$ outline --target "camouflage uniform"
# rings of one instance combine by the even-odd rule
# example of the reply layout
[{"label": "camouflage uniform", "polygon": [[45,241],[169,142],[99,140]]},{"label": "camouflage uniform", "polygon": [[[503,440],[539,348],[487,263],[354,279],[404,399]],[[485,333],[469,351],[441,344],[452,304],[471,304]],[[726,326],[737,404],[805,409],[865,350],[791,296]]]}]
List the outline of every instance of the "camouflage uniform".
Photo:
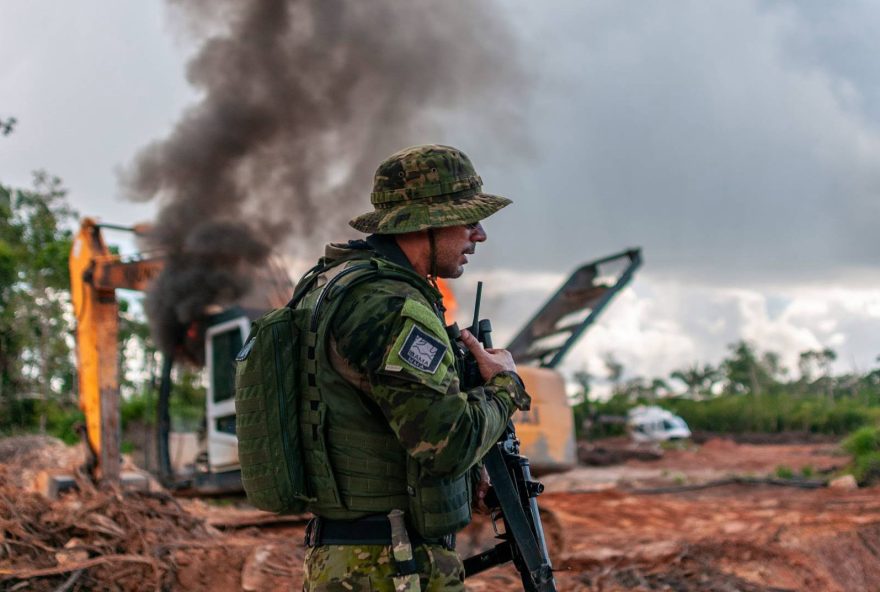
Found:
[{"label": "camouflage uniform", "polygon": [[[400,445],[426,476],[455,477],[472,471],[500,435],[516,407],[527,404],[527,397],[517,376],[509,371],[498,374],[481,387],[465,392],[461,391],[453,350],[442,321],[440,294],[422,278],[423,287],[392,279],[381,279],[357,285],[345,296],[333,318],[329,346],[334,370],[372,402],[363,412],[380,414]],[[476,222],[508,204],[509,200],[479,192],[481,183],[467,157],[451,147],[423,146],[401,151],[384,162],[377,171],[372,201],[377,210],[354,219],[351,225],[362,231],[379,233],[364,240],[329,247],[325,263],[334,260],[380,256],[401,267],[412,268],[393,238],[384,235]],[[416,590],[392,579],[396,572],[389,545],[325,545],[310,548],[306,554],[304,587],[306,591]],[[464,571],[457,553],[438,544],[421,544],[412,548],[422,591],[463,590]]]},{"label": "camouflage uniform", "polygon": [[[394,585],[395,568],[391,556],[390,546],[366,545],[337,546],[327,545],[308,549],[305,559],[304,578],[304,591],[312,592],[411,592],[413,588],[401,590]],[[413,548],[414,557],[419,567],[419,592],[442,592],[462,590],[464,575],[462,563],[455,551],[450,551],[439,545],[420,545]]]}]

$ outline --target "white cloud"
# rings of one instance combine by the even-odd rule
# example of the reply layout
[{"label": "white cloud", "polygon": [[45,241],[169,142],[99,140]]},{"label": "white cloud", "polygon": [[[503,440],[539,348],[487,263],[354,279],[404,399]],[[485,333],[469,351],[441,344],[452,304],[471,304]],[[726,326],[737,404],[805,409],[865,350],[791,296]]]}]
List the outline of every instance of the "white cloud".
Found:
[{"label": "white cloud", "polygon": [[[671,372],[694,364],[717,363],[728,354],[728,345],[742,339],[752,342],[759,352],[773,351],[780,354],[781,363],[796,375],[799,354],[804,351],[831,348],[837,351],[836,373],[871,368],[878,351],[875,337],[880,331],[880,321],[866,305],[878,296],[874,290],[847,290],[806,286],[781,288],[765,292],[743,288],[734,289],[684,285],[648,274],[639,277],[612,301],[597,322],[569,353],[560,368],[570,379],[575,372],[585,370],[598,377],[606,376],[605,357],[610,354],[624,365],[626,377],[666,378]],[[564,277],[556,274],[501,271],[483,275],[485,296],[482,316],[491,318],[495,328],[496,344],[504,345],[558,287]],[[471,301],[475,277],[454,283],[465,324],[471,322],[467,305]]]},{"label": "white cloud", "polygon": [[[798,355],[801,351],[821,349],[822,344],[812,328],[803,323],[796,322],[798,317],[787,314],[787,310],[775,316],[769,313],[767,298],[764,294],[742,290],[728,291],[727,297],[736,301],[739,309],[740,333],[743,339],[754,344],[759,351],[770,351],[779,353],[782,365],[791,368],[796,367]],[[797,302],[792,304],[798,309]]]}]

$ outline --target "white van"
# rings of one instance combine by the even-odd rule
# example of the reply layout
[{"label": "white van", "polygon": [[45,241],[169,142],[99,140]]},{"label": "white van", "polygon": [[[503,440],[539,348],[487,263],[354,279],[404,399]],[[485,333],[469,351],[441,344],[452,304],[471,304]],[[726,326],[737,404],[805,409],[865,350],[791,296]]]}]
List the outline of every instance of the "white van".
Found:
[{"label": "white van", "polygon": [[658,406],[638,406],[629,410],[627,417],[627,425],[634,441],[640,443],[669,441],[686,439],[691,437],[691,432],[685,421],[680,417]]}]

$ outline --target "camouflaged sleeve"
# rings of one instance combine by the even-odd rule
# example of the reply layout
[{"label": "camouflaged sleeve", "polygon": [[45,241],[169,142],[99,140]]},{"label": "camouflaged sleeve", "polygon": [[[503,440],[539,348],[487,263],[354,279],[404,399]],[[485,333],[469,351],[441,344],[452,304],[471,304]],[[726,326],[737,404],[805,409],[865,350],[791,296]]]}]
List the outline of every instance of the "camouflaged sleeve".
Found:
[{"label": "camouflaged sleeve", "polygon": [[465,472],[482,458],[500,436],[515,408],[511,394],[517,381],[507,373],[501,373],[482,386],[463,393],[460,389],[451,346],[442,323],[417,291],[399,282],[391,289],[382,282],[375,282],[366,290],[355,290],[337,315],[343,316],[333,329],[338,351],[353,367],[364,373],[370,385],[368,394],[381,410],[400,442],[428,473],[446,476],[457,476]]},{"label": "camouflaged sleeve", "polygon": [[407,298],[419,295],[416,289],[402,282],[376,281],[357,286],[345,297],[334,317],[331,330],[337,352],[345,359],[352,370],[366,377],[377,369],[384,359],[392,338],[399,332],[403,322],[400,312]]},{"label": "camouflaged sleeve", "polygon": [[489,380],[485,386],[486,389],[491,389],[492,394],[498,396],[500,392],[504,392],[510,397],[517,408],[527,412],[530,408],[531,398],[526,391],[522,380],[517,373],[510,371],[503,371],[496,374]]}]

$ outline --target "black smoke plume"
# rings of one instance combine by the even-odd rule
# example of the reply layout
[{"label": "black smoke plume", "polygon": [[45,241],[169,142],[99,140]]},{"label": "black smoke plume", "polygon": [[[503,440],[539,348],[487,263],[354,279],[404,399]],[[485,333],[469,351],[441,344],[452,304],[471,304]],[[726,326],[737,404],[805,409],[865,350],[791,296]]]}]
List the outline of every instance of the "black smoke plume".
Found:
[{"label": "black smoke plume", "polygon": [[339,231],[351,217],[368,209],[370,177],[381,158],[407,145],[438,141],[438,114],[475,111],[486,119],[488,128],[504,129],[512,96],[522,95],[510,37],[502,19],[489,1],[367,0],[172,0],[172,16],[183,18],[191,34],[198,36],[202,44],[187,67],[188,80],[204,94],[202,100],[185,112],[169,136],[143,148],[121,178],[125,193],[134,200],[158,200],[161,208],[150,243],[166,254],[167,267],[147,297],[147,308],[157,341],[164,352],[175,346],[183,326],[200,317],[206,305],[230,303],[240,297],[250,284],[249,272],[264,262],[270,250]]}]

